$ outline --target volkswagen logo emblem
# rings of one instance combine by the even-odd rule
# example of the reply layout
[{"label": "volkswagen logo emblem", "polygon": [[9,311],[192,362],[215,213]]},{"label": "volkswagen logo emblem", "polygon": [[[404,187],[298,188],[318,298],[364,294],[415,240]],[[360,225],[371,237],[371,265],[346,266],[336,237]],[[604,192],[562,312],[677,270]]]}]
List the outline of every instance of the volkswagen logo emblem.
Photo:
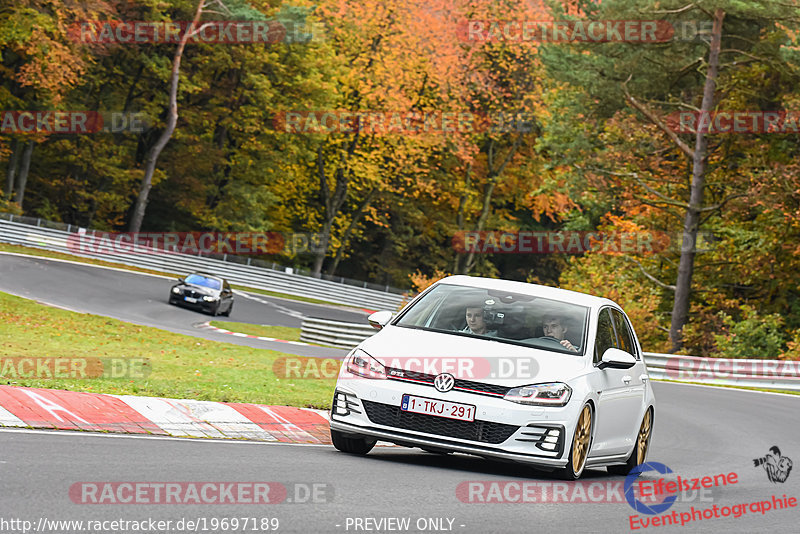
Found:
[{"label": "volkswagen logo emblem", "polygon": [[454,386],[455,380],[452,374],[447,373],[443,373],[436,376],[433,383],[435,389],[441,392],[446,392],[451,390]]}]

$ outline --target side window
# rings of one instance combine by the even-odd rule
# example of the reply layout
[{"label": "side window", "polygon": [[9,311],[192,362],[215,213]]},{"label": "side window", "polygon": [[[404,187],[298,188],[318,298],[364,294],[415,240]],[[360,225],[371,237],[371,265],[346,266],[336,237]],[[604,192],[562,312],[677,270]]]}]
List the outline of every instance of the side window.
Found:
[{"label": "side window", "polygon": [[226,291],[230,291],[231,289],[227,281],[224,281],[223,288]]},{"label": "side window", "polygon": [[595,343],[594,362],[599,363],[604,352],[609,348],[616,347],[616,338],[609,310],[607,308],[600,311],[598,321],[597,334]]},{"label": "side window", "polygon": [[629,353],[638,359],[638,355],[634,341],[634,339],[627,321],[622,313],[615,309],[612,311],[619,339],[619,348]]}]

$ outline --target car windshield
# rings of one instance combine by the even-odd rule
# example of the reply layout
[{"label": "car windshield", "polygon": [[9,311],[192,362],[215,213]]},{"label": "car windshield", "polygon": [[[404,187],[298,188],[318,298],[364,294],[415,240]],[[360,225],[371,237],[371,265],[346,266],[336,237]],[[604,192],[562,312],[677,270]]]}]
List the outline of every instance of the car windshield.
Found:
[{"label": "car windshield", "polygon": [[588,308],[570,303],[523,294],[446,284],[439,284],[426,294],[403,313],[393,325],[398,326],[524,345],[566,354],[579,355],[584,354]]},{"label": "car windshield", "polygon": [[190,274],[185,280],[186,283],[198,286],[207,287],[212,289],[219,290],[221,286],[221,282],[217,279],[211,278],[196,274]]}]

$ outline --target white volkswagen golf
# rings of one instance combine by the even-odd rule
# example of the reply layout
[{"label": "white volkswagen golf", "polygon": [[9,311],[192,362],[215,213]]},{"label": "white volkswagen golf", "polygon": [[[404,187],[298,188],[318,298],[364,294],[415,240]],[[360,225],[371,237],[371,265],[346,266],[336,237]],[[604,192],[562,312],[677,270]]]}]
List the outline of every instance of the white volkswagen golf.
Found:
[{"label": "white volkswagen golf", "polygon": [[606,466],[611,473],[624,474],[645,461],[653,426],[655,401],[638,340],[626,315],[614,301],[575,292],[519,282],[453,275],[436,283],[414,299],[395,317],[387,311],[373,313],[369,320],[379,331],[348,354],[342,366],[336,385],[330,423],[332,442],[339,451],[366,455],[379,440],[439,453],[458,452],[527,463],[546,470],[556,470],[567,479],[578,479],[586,467]]}]

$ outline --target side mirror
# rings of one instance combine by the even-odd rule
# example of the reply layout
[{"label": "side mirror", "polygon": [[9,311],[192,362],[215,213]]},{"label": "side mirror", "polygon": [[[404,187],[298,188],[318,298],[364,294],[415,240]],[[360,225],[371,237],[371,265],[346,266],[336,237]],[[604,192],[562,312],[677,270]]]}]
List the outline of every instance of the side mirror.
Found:
[{"label": "side mirror", "polygon": [[607,368],[622,369],[628,369],[634,366],[636,362],[634,356],[626,352],[616,348],[609,348],[604,353],[598,368],[603,369]]},{"label": "side mirror", "polygon": [[183,283],[185,282],[184,278],[180,277],[177,280],[178,282]]},{"label": "side mirror", "polygon": [[392,318],[392,311],[378,311],[373,313],[368,317],[368,321],[371,326],[379,330],[386,326]]}]

